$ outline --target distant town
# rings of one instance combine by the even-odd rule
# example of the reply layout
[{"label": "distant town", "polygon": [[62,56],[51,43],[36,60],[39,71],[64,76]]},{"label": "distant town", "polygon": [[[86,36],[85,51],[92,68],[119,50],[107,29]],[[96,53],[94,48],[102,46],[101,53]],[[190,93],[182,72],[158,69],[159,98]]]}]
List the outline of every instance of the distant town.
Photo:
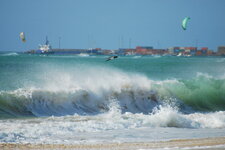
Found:
[{"label": "distant town", "polygon": [[164,56],[225,56],[225,46],[219,46],[217,50],[218,51],[214,51],[207,48],[209,47],[200,47],[202,48],[194,47],[173,47],[165,49],[156,49],[151,46],[138,46],[135,48],[122,48],[114,50],[97,48],[83,49],[62,49],[60,48],[56,49],[52,48],[47,39],[46,37],[46,42],[44,45],[40,45],[38,49],[34,50],[30,50],[24,53],[35,54],[49,54],[64,55],[68,55],[72,54],[74,55],[78,54],[89,55],[150,55],[157,56],[155,55]]},{"label": "distant town", "polygon": [[50,48],[46,50],[42,48],[35,50],[30,50],[25,53],[36,54],[52,54],[61,55],[78,54],[97,55],[151,55],[170,56],[225,56],[225,46],[219,46],[217,52],[210,50],[206,47],[199,48],[195,47],[173,47],[165,49],[156,49],[152,47],[146,46],[138,46],[135,48],[122,48],[115,50],[103,49],[99,48],[87,49],[52,49]]}]

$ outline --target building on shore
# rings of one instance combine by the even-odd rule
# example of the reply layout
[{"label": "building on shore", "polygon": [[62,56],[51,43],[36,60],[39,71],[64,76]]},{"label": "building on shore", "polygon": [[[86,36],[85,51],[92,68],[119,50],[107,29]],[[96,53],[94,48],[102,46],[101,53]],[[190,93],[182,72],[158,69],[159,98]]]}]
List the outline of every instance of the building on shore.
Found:
[{"label": "building on shore", "polygon": [[203,47],[198,49],[197,47],[181,47],[175,46],[177,47],[171,47],[167,49],[154,49],[153,46],[138,46],[135,48],[121,48],[117,50],[103,49],[99,48],[85,49],[70,49],[52,48],[48,40],[46,36],[46,41],[44,45],[39,45],[39,48],[35,50],[30,50],[25,53],[36,54],[47,54],[66,55],[75,55],[79,54],[98,55],[154,55],[159,55],[184,56],[225,56],[225,46],[219,46],[217,52],[212,51],[214,50],[209,50],[208,47]]},{"label": "building on shore", "polygon": [[211,50],[208,49],[208,47],[203,47],[199,49],[196,47],[172,47],[168,49],[168,53],[172,55],[187,56],[212,56],[217,54]]},{"label": "building on shore", "polygon": [[196,55],[197,49],[197,47],[179,47],[175,46],[177,47],[172,47],[168,49],[168,53],[172,55],[181,55],[179,56],[183,55],[186,56],[184,55],[192,56]]},{"label": "building on shore", "polygon": [[225,56],[225,46],[219,46],[217,51],[218,55],[220,55]]}]

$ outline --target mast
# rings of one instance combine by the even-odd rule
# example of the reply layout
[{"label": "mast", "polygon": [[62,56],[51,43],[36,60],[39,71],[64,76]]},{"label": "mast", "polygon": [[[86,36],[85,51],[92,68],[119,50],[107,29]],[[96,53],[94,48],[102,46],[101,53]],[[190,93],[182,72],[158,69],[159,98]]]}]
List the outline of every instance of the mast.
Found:
[{"label": "mast", "polygon": [[60,44],[61,40],[61,37],[59,37],[59,50],[61,46],[61,42]]},{"label": "mast", "polygon": [[45,45],[48,45],[49,43],[47,35],[46,37],[46,41]]},{"label": "mast", "polygon": [[131,40],[133,39],[129,38],[129,50],[131,47]]}]

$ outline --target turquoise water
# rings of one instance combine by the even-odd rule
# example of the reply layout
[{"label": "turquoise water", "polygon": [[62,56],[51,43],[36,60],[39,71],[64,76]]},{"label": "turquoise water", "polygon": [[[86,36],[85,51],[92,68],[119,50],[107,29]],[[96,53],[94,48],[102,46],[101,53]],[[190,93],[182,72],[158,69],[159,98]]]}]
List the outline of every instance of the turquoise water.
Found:
[{"label": "turquoise water", "polygon": [[[168,96],[174,95],[181,99],[184,103],[196,105],[201,109],[224,110],[225,106],[225,58],[217,57],[139,57],[135,56],[125,57],[119,57],[119,59],[107,62],[105,60],[107,56],[92,56],[88,57],[70,56],[58,56],[50,55],[52,56],[24,55],[25,54],[17,55],[12,55],[2,54],[0,61],[0,90],[4,91],[8,91],[20,89],[28,89],[33,88],[46,89],[46,83],[53,84],[57,87],[67,78],[79,78],[79,80],[101,80],[101,78],[106,78],[108,80],[117,82],[117,78],[122,78],[123,73],[125,78],[131,75],[138,75],[146,78],[150,81],[154,81],[155,83],[151,83],[151,88],[157,92],[159,90],[165,90]],[[132,80],[139,80],[135,76]],[[162,82],[161,86],[156,82]],[[110,75],[115,73],[115,77]],[[208,105],[202,101],[207,101]]]},{"label": "turquoise water", "polygon": [[[47,56],[43,55],[32,55],[13,53],[0,53],[0,124],[2,128],[0,131],[0,142],[20,142],[24,143],[29,142],[65,143],[66,139],[68,143],[79,142],[103,142],[101,133],[104,132],[106,141],[121,141],[125,142],[138,140],[140,141],[163,140],[178,138],[187,138],[225,136],[225,58],[221,57],[177,57],[123,56],[111,61],[105,61],[108,56],[86,56],[84,57],[72,55],[63,56],[51,55]],[[166,130],[156,139],[152,136],[144,134],[155,131]],[[193,132],[189,133],[191,131],[197,131],[198,135]],[[93,136],[89,134],[95,134],[96,141]],[[112,138],[112,131],[115,135]],[[136,136],[129,136],[134,133]],[[22,125],[24,129],[20,129]]]},{"label": "turquoise water", "polygon": [[[93,56],[89,57],[67,56],[48,56],[26,55],[6,55],[5,57],[2,53],[0,62],[1,68],[1,85],[4,84],[0,88],[4,90],[14,88],[21,87],[21,85],[16,85],[22,83],[26,80],[30,80],[26,82],[29,82],[35,80],[42,80],[37,77],[38,75],[47,74],[51,71],[57,70],[63,72],[69,72],[80,67],[88,67],[93,68],[97,67],[108,68],[114,68],[130,73],[137,73],[142,74],[153,80],[181,79],[185,79],[184,80],[196,78],[197,75],[201,73],[207,75],[217,78],[223,77],[225,70],[224,63],[225,65],[225,58],[219,57],[157,57],[138,57],[140,56],[121,57],[114,61],[105,62],[106,56]],[[7,82],[13,80],[13,79],[17,79],[17,83]]]}]

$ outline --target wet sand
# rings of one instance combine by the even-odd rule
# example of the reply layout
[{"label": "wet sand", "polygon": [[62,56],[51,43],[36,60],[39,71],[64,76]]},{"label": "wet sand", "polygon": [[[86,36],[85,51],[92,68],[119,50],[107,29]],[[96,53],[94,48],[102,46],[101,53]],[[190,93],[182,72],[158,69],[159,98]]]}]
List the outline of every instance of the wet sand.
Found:
[{"label": "wet sand", "polygon": [[81,145],[75,144],[68,145],[64,144],[22,144],[4,143],[0,143],[0,149],[3,150],[10,150],[14,149],[23,150],[28,150],[47,149],[45,150],[54,149],[69,149],[90,150],[95,150],[99,149],[106,150],[124,150],[151,149],[165,149],[163,148],[172,149],[186,148],[189,149],[199,149],[216,150],[220,150],[225,149],[225,137],[215,137],[217,138],[212,138],[192,139],[183,139],[177,140],[163,141],[136,143],[113,143],[93,144],[79,144]]}]

